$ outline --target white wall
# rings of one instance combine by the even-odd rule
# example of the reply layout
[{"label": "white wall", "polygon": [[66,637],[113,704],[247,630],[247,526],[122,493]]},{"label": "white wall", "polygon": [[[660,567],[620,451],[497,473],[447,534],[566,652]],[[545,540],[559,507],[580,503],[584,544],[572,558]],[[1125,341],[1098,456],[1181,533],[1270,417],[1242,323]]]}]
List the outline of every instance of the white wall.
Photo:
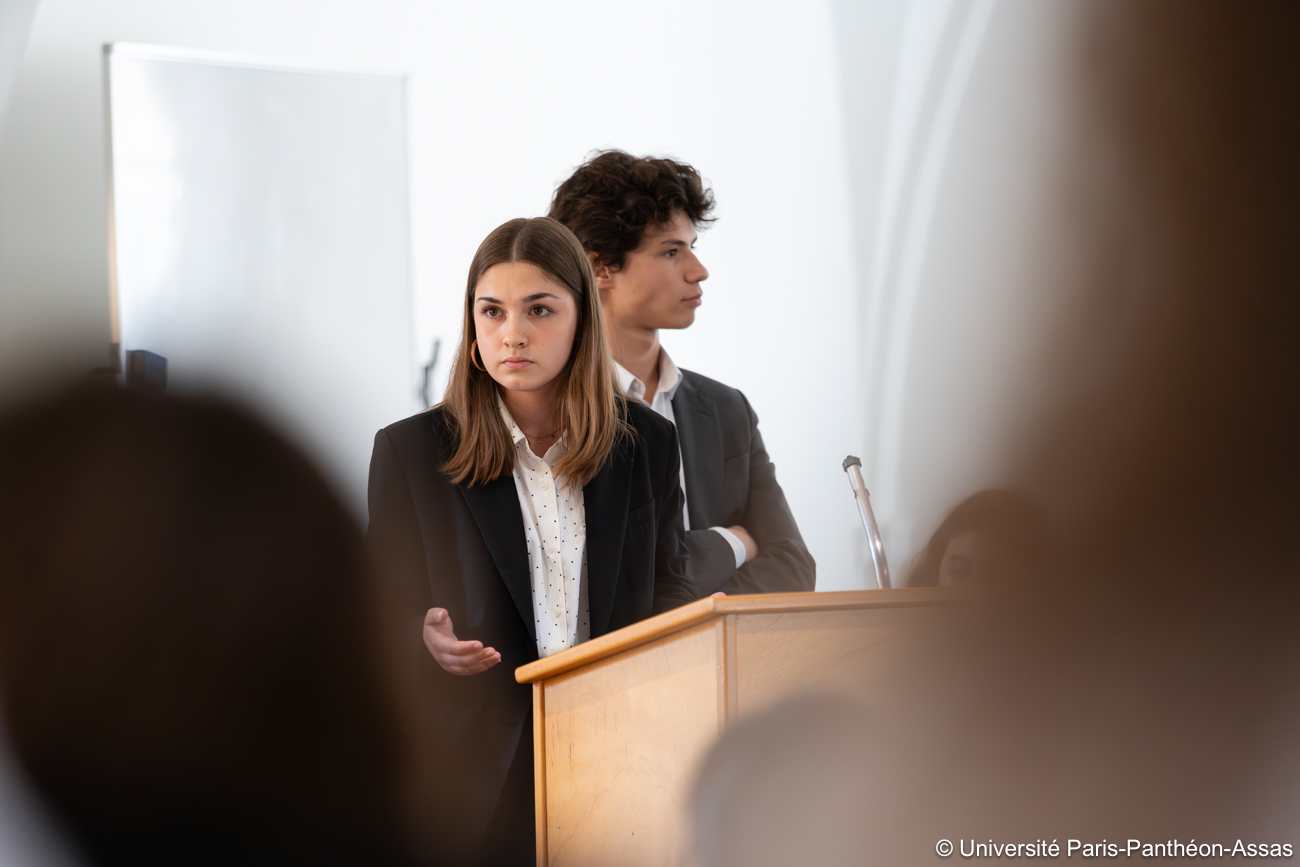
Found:
[{"label": "white wall", "polygon": [[833,20],[828,2],[675,0],[654,5],[580,1],[459,3],[384,0],[41,0],[0,150],[0,381],[11,387],[34,368],[103,365],[108,338],[100,44],[111,41],[148,42],[404,69],[411,73],[413,237],[417,352],[423,355],[434,338],[455,339],[468,261],[482,236],[507,218],[544,213],[554,185],[593,148],[617,146],[634,152],[674,154],[700,167],[718,192],[720,221],[700,240],[699,253],[712,272],[696,326],[663,340],[678,362],[744,389],[759,413],[769,450],[818,566],[820,589],[864,586],[852,552],[858,536],[852,500],[838,463],[861,444],[858,281]]},{"label": "white wall", "polygon": [[1074,91],[1069,73],[1075,45],[1075,16],[1085,0],[912,0],[906,3],[836,0],[851,176],[863,352],[860,446],[896,583],[945,512],[971,492],[1000,482],[1014,434],[1032,410],[1035,361],[1053,331],[1063,302],[1070,233],[1060,217],[1057,180],[1067,170]]},{"label": "white wall", "polygon": [[32,19],[36,10],[37,0],[0,0],[0,130],[3,129],[11,92],[18,73]]}]

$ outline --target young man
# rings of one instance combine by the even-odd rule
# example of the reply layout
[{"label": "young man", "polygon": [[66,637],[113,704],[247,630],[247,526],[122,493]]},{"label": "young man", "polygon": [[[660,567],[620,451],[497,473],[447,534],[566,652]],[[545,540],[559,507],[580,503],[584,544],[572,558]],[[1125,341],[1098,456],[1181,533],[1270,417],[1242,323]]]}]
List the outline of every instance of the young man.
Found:
[{"label": "young man", "polygon": [[615,149],[595,154],[556,190],[549,215],[569,227],[582,242],[592,262],[623,389],[677,425],[681,449],[689,571],[702,597],[720,590],[732,594],[814,590],[816,566],[801,537],[759,433],[756,415],[741,391],[675,365],[659,344],[659,328],[684,329],[693,323],[708,273],[693,251],[698,229],[711,221],[713,196],[693,166],[667,159],[639,158]]}]

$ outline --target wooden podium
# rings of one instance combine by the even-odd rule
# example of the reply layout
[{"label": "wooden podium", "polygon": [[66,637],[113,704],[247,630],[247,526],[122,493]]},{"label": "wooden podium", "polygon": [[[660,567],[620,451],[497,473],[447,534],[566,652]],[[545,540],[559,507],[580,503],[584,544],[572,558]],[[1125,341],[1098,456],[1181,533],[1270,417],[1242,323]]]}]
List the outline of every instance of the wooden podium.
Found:
[{"label": "wooden podium", "polygon": [[740,718],[800,690],[855,691],[864,682],[861,673],[886,654],[891,632],[955,598],[943,589],[913,589],[759,595],[703,599],[517,669],[516,680],[533,685],[537,851],[538,867],[572,867],[678,863],[688,845],[690,788],[700,760],[722,731]]}]

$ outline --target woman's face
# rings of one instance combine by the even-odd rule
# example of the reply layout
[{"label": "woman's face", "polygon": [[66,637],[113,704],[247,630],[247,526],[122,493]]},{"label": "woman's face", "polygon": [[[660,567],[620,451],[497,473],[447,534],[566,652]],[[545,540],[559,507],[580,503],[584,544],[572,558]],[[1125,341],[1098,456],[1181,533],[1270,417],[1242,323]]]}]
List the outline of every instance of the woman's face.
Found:
[{"label": "woman's face", "polygon": [[481,276],[475,288],[473,313],[475,330],[481,362],[491,377],[506,390],[524,392],[538,391],[552,385],[568,363],[576,334],[578,311],[576,300],[569,290],[554,281],[532,263],[495,264]]},{"label": "woman's face", "polygon": [[988,534],[975,530],[955,534],[948,542],[940,562],[938,586],[957,586],[989,583],[995,578],[1000,563],[999,550]]}]

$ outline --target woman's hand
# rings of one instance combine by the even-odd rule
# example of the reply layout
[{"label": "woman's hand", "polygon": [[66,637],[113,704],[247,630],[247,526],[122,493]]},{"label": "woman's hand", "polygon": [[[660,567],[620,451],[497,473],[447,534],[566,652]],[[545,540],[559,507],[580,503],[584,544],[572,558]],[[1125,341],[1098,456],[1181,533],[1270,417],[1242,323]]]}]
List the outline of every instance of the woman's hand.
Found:
[{"label": "woman's hand", "polygon": [[443,669],[455,675],[472,675],[487,670],[501,661],[500,654],[492,648],[484,648],[480,641],[459,641],[454,633],[452,621],[446,609],[430,608],[426,615],[423,631],[423,640],[428,650]]}]

